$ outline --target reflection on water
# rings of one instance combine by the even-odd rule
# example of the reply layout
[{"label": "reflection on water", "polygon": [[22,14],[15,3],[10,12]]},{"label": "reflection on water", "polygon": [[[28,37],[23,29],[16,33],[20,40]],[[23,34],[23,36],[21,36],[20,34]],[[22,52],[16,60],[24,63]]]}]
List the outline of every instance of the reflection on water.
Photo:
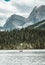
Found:
[{"label": "reflection on water", "polygon": [[12,52],[7,53],[9,52],[3,52],[1,53],[0,51],[0,65],[45,65],[45,52],[27,52],[29,53],[25,52],[15,52],[17,53],[14,52],[10,53]]}]

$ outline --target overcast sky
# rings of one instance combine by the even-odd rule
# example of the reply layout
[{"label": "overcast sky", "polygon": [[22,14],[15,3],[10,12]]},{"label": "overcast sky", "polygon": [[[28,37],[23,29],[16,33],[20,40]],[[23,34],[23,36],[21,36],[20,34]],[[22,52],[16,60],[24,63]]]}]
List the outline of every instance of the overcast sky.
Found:
[{"label": "overcast sky", "polygon": [[41,5],[45,5],[45,0],[11,0],[7,2],[4,0],[0,0],[0,26],[4,24],[7,18],[13,14],[15,14],[20,15],[24,17],[28,17],[28,16],[36,5],[37,7]]}]

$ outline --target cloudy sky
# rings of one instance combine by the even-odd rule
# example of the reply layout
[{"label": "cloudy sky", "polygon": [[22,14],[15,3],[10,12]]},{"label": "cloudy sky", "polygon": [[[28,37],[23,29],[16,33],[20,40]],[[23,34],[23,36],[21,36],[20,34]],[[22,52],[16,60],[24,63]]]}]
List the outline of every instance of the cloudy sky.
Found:
[{"label": "cloudy sky", "polygon": [[37,7],[41,5],[45,5],[45,0],[12,0],[8,1],[8,2],[4,0],[0,0],[0,26],[3,26],[7,19],[9,17],[13,14],[15,14],[20,15],[24,17],[28,17],[28,16],[36,5]]}]

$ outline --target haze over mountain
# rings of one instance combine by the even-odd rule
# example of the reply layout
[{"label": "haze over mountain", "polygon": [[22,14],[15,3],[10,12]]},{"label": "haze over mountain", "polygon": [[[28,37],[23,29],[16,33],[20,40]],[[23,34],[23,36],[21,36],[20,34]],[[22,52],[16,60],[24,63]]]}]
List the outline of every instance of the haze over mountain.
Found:
[{"label": "haze over mountain", "polygon": [[[25,18],[19,15],[14,14],[9,17],[6,22],[2,28],[3,29],[8,30],[17,29],[21,29],[23,27],[24,28],[35,24],[41,21],[45,20],[45,5],[43,5],[39,7],[34,7],[34,8],[31,13],[28,17],[29,18]],[[1,26],[0,28],[1,30]]]}]

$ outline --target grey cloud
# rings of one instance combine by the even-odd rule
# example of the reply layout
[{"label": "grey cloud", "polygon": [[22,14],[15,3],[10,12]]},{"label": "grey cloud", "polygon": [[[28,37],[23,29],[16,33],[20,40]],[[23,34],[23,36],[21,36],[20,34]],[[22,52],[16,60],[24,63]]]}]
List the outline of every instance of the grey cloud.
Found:
[{"label": "grey cloud", "polygon": [[5,9],[1,9],[0,7],[0,13],[10,13],[12,12]]},{"label": "grey cloud", "polygon": [[31,10],[32,8],[33,7],[22,4],[19,4],[16,3],[12,5],[15,6],[19,11],[19,12],[23,13],[27,12],[28,14]]}]

